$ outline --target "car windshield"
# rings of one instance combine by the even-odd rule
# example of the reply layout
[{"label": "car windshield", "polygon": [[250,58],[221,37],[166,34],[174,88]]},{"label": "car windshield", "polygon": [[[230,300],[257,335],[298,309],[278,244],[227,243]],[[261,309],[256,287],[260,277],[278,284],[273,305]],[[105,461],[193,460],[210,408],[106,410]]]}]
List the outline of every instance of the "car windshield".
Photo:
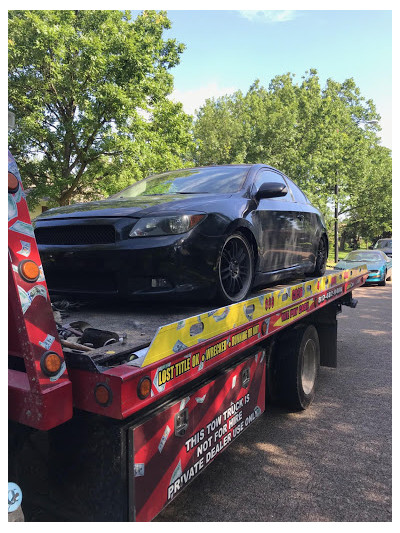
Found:
[{"label": "car windshield", "polygon": [[351,252],[346,256],[345,261],[367,261],[371,262],[376,261],[380,261],[384,258],[382,256],[379,252],[367,251],[355,251]]},{"label": "car windshield", "polygon": [[392,248],[392,240],[379,240],[375,245],[374,247],[375,249]]},{"label": "car windshield", "polygon": [[153,175],[130,186],[124,190],[108,198],[130,198],[140,196],[172,194],[197,194],[201,193],[216,194],[233,193],[239,191],[244,182],[249,166],[231,166],[227,167],[209,167],[179,170]]}]

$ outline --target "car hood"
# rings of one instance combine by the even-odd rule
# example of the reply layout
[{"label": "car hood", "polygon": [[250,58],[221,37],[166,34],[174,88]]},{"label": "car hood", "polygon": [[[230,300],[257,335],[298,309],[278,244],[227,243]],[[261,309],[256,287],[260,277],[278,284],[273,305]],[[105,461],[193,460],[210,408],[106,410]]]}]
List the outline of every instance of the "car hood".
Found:
[{"label": "car hood", "polygon": [[207,205],[226,200],[232,195],[212,195],[203,193],[186,195],[177,194],[142,196],[131,198],[115,198],[54,208],[46,211],[37,218],[37,221],[53,219],[99,217],[134,217],[134,218],[156,214],[160,214],[185,211],[193,211],[204,212]]},{"label": "car hood", "polygon": [[340,260],[336,265],[335,268],[340,269],[351,269],[359,266],[366,265],[368,270],[377,270],[381,268],[385,265],[384,261],[373,262],[369,261],[361,261],[357,262]]}]

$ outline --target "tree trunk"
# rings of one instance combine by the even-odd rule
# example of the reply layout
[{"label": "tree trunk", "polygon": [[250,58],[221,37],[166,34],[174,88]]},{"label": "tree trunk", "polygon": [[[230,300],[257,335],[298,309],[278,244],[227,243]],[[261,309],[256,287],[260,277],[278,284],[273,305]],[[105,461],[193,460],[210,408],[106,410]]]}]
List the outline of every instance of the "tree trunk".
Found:
[{"label": "tree trunk", "polygon": [[335,263],[339,262],[338,261],[338,185],[337,178],[336,176],[335,191],[335,213],[334,218],[335,216],[334,231],[334,237],[335,259]]}]

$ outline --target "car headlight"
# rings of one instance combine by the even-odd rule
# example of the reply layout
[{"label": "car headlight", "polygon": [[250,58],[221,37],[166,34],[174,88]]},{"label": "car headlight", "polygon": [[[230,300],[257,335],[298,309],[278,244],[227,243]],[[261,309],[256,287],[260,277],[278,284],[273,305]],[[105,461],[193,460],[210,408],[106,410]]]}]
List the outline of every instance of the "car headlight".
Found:
[{"label": "car headlight", "polygon": [[182,215],[161,216],[140,218],[129,233],[129,237],[141,237],[156,236],[180,234],[186,233],[202,221],[206,216],[206,214],[186,214]]}]

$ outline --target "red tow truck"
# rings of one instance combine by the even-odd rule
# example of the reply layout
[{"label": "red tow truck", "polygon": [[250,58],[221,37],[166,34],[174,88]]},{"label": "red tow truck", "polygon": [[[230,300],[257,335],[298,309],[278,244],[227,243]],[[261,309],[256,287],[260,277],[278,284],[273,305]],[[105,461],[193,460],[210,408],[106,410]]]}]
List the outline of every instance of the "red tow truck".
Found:
[{"label": "red tow truck", "polygon": [[150,521],[251,424],[264,424],[263,412],[269,401],[279,402],[293,409],[306,409],[313,400],[320,366],[337,367],[337,317],[342,305],[356,306],[351,291],[365,282],[368,272],[365,267],[328,272],[322,277],[297,280],[257,292],[247,300],[225,307],[182,317],[170,324],[154,324],[155,334],[147,340],[139,335],[94,348],[84,344],[63,342],[55,320],[18,169],[13,158],[9,153],[8,186],[9,226],[8,294],[9,380],[9,479],[19,490],[9,491],[9,505],[22,495],[22,507],[26,521],[43,519],[43,515],[60,521]]}]

